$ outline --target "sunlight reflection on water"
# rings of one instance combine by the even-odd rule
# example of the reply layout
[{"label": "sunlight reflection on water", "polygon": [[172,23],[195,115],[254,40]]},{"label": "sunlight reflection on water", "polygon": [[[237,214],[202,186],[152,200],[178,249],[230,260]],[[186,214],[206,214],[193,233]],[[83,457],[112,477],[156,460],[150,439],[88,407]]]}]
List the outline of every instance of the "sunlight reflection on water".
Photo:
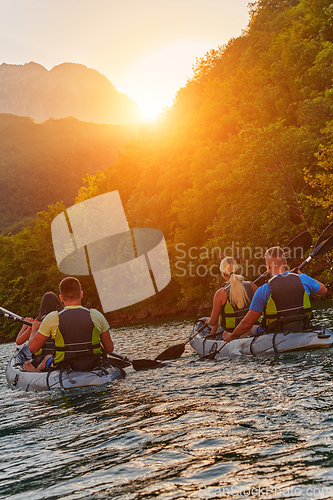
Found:
[{"label": "sunlight reflection on water", "polygon": [[[283,487],[311,485],[333,487],[332,452],[333,421],[332,350],[285,355],[278,358],[225,359],[215,362],[188,364],[196,356],[188,345],[181,359],[167,363],[166,368],[136,373],[131,367],[127,369],[128,377],[109,386],[74,389],[67,392],[24,393],[9,389],[4,378],[4,369],[13,349],[13,344],[1,345],[0,459],[1,465],[0,499],[136,499],[226,498],[218,488],[229,485],[239,488],[273,485]],[[168,346],[186,340],[194,322],[188,319],[118,328],[112,332],[117,352],[132,357],[152,358]],[[333,315],[328,302],[321,301],[315,318],[328,325],[333,325]],[[261,498],[276,498],[274,492]],[[245,498],[240,493],[228,498]]]}]

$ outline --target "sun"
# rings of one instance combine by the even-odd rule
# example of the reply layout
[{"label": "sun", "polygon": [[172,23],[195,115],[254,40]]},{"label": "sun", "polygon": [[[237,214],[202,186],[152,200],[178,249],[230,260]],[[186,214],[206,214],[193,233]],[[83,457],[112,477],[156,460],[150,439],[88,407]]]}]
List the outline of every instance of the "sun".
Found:
[{"label": "sun", "polygon": [[149,102],[144,101],[142,102],[138,102],[138,104],[142,113],[144,117],[147,121],[154,121],[159,113],[162,111],[163,107],[163,103],[157,104],[159,103]]},{"label": "sun", "polygon": [[184,86],[191,75],[193,66],[196,62],[196,58],[203,56],[211,47],[207,40],[173,40],[160,45],[149,50],[136,59],[118,81],[115,88],[125,93],[138,104],[146,120],[155,120],[158,114],[166,108],[172,107],[176,95],[179,89]]}]

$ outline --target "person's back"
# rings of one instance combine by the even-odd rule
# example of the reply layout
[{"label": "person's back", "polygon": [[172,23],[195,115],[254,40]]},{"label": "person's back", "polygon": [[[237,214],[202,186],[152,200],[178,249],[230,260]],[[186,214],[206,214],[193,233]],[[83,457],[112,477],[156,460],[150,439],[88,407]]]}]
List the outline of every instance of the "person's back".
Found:
[{"label": "person's back", "polygon": [[269,290],[269,295],[261,323],[261,326],[266,329],[273,322],[279,319],[300,315],[299,316],[306,314],[310,318],[312,310],[309,295],[305,290],[299,275],[286,271],[282,274],[277,274],[271,277],[266,286]]},{"label": "person's back", "polygon": [[[60,311],[64,308],[61,302],[54,292],[46,292],[43,296],[41,300],[39,311],[37,318],[34,321],[31,317],[26,317],[25,320],[31,322],[37,322],[39,326],[42,321],[50,312],[55,311]],[[53,355],[54,349],[54,339],[50,337],[47,340],[44,345],[40,350],[40,352],[36,353],[33,357],[36,364],[39,362],[37,356],[40,359],[49,354]],[[29,326],[23,325],[20,331],[17,336],[16,340],[16,344],[21,345],[28,340],[31,340],[32,336],[31,335],[32,328]]]},{"label": "person's back", "polygon": [[109,325],[104,316],[98,311],[94,309],[88,309],[81,306],[81,300],[83,296],[80,283],[76,278],[69,277],[62,280],[59,286],[60,292],[60,299],[64,303],[65,307],[61,312],[52,312],[44,318],[34,338],[31,342],[30,351],[34,352],[44,345],[48,337],[54,337],[55,347],[55,354],[46,367],[62,367],[67,366],[75,370],[81,370],[85,371],[90,370],[100,365],[104,354],[113,351],[113,343],[110,336]]},{"label": "person's back", "polygon": [[[243,279],[241,275],[231,274],[229,283],[224,287],[227,297],[225,304],[223,304],[221,310],[220,323],[222,327],[229,331],[233,331],[234,329],[248,312],[250,303],[254,294],[254,291],[250,281],[240,281]],[[240,286],[242,287],[245,293],[239,292]]]},{"label": "person's back", "polygon": [[66,307],[59,314],[59,320],[57,332],[55,339],[55,346],[54,365],[59,367],[64,366],[69,366],[73,369],[78,370],[88,370],[100,365],[103,353],[102,347],[100,343],[100,332],[95,323],[100,313],[93,309],[89,310],[81,306]]},{"label": "person's back", "polygon": [[227,284],[216,292],[213,302],[213,308],[211,317],[205,322],[213,327],[211,331],[211,335],[215,334],[219,325],[229,331],[233,331],[248,311],[251,300],[257,287],[252,282],[244,281],[243,276],[236,274],[238,266],[237,262],[231,257],[225,257],[220,264],[220,271]]},{"label": "person's back", "polygon": [[311,315],[310,294],[326,295],[327,289],[323,284],[304,274],[294,274],[287,271],[287,263],[285,255],[282,248],[278,247],[272,247],[266,251],[265,257],[267,269],[271,275],[271,279],[256,291],[252,300],[247,314],[233,332],[224,332],[223,339],[228,342],[234,339],[241,337],[254,326],[263,314],[263,318],[261,324],[255,331],[256,334],[264,333],[269,325],[278,319],[287,318],[293,315]]}]

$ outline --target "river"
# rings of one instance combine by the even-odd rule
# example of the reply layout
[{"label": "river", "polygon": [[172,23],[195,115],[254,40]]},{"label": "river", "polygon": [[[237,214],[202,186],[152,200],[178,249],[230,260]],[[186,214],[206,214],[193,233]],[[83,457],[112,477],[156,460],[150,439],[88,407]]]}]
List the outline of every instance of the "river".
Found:
[{"label": "river", "polygon": [[[139,373],[127,367],[127,378],[106,386],[37,393],[25,393],[8,388],[4,373],[5,367],[14,349],[13,343],[0,345],[0,423],[0,499],[13,500],[135,499],[266,498],[333,498],[333,383],[332,349],[284,355],[276,358],[228,359],[189,364],[196,356],[188,345],[182,357],[159,369]],[[152,358],[168,346],[186,340],[195,319],[187,318],[112,329],[116,352],[134,358]],[[329,326],[333,325],[331,301],[316,302],[316,320]]]}]

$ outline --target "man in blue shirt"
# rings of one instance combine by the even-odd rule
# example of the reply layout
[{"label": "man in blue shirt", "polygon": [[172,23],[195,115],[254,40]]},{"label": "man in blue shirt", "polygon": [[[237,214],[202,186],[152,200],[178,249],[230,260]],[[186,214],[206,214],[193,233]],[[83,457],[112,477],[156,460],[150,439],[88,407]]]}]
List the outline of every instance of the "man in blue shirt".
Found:
[{"label": "man in blue shirt", "polygon": [[[269,317],[286,317],[286,316],[299,313],[306,301],[310,305],[309,298],[310,294],[314,294],[323,296],[327,293],[327,289],[323,284],[304,274],[298,274],[290,273],[286,270],[287,266],[286,257],[281,247],[272,247],[265,253],[266,266],[271,275],[271,279],[256,291],[252,300],[248,313],[232,333],[225,331],[222,338],[226,341],[230,341],[237,338],[264,331],[265,327],[254,327],[258,322],[260,316],[264,314],[265,321],[267,326]],[[286,300],[290,302],[286,306]],[[306,298],[304,303],[303,296]],[[270,313],[272,310],[275,314]]]}]

